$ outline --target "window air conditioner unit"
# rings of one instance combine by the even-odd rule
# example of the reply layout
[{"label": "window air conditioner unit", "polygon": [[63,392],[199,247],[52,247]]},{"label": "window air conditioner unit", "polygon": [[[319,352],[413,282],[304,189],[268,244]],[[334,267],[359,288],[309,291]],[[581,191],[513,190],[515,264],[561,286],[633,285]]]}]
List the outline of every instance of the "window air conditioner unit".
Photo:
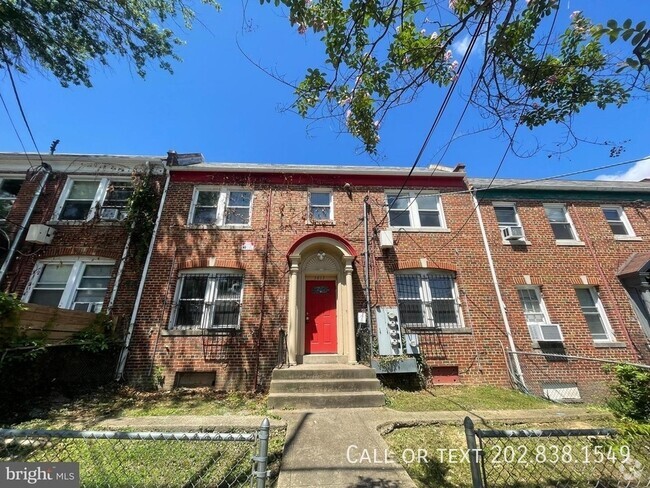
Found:
[{"label": "window air conditioner unit", "polygon": [[112,221],[121,219],[120,218],[120,210],[117,208],[102,208],[100,212],[100,218],[103,220]]},{"label": "window air conditioner unit", "polygon": [[519,226],[509,226],[502,229],[502,235],[505,240],[520,240],[524,238],[523,228]]},{"label": "window air conditioner unit", "polygon": [[563,335],[561,330],[559,324],[536,324],[535,328],[537,337],[533,338],[539,342],[564,342]]},{"label": "window air conditioner unit", "polygon": [[25,239],[28,242],[39,244],[50,244],[56,231],[55,229],[46,225],[40,224],[31,224],[28,229],[27,235]]}]

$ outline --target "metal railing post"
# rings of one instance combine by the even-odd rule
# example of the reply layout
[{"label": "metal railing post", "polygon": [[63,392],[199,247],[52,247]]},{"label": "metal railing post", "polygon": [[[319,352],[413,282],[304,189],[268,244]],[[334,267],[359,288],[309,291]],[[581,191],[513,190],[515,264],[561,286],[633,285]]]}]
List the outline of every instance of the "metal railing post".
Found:
[{"label": "metal railing post", "polygon": [[268,449],[270,426],[269,418],[264,418],[258,432],[259,446],[258,455],[254,457],[255,465],[254,476],[257,480],[256,488],[265,488],[267,477]]},{"label": "metal railing post", "polygon": [[468,449],[470,453],[469,457],[470,461],[470,467],[472,479],[472,488],[484,488],[480,467],[478,459],[480,454],[477,447],[476,438],[473,421],[467,416],[464,420],[465,435]]}]

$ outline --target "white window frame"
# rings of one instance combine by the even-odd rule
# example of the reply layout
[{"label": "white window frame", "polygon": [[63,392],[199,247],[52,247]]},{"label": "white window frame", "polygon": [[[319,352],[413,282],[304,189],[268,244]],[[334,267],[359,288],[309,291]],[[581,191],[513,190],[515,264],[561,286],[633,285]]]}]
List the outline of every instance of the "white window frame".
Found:
[{"label": "white window frame", "polygon": [[[438,330],[455,331],[465,328],[462,310],[462,304],[459,297],[458,286],[455,274],[444,270],[428,269],[421,269],[419,270],[406,270],[401,272],[395,273],[395,292],[398,303],[398,311],[400,300],[397,287],[397,279],[401,276],[408,276],[419,275],[420,279],[419,285],[420,303],[422,305],[424,324],[419,326],[403,324],[403,326],[410,329],[429,330]],[[433,302],[437,299],[432,296],[428,281],[425,279],[429,275],[443,275],[450,278],[453,284],[451,291],[453,296],[457,321],[457,327],[445,326],[436,325],[433,309],[426,305]]]},{"label": "white window frame", "polygon": [[[72,265],[72,267],[59,303],[58,308],[72,310],[74,297],[79,287],[80,282],[83,277],[87,265],[97,265],[114,266],[116,261],[104,258],[83,256],[67,256],[64,257],[39,260],[36,264],[33,270],[28,283],[21,299],[24,303],[28,303],[34,290],[40,279],[43,270],[47,264],[59,264]],[[104,302],[108,295],[110,287],[110,279],[105,293]],[[102,309],[93,312],[98,313]]]},{"label": "white window frame", "polygon": [[[639,240],[622,206],[616,205],[601,205],[601,209],[603,210],[603,215],[613,235],[615,240]],[[614,234],[613,230],[611,229],[610,222],[607,218],[604,213],[605,210],[613,210],[617,212],[620,220],[614,222],[619,222],[623,224],[627,233],[626,235]]]},{"label": "white window frame", "polygon": [[[311,188],[308,190],[307,219],[307,223],[334,223],[334,202],[333,193],[332,189],[326,188]],[[313,217],[312,210],[311,195],[314,193],[318,193],[322,194],[327,193],[329,196],[329,215],[327,219],[317,219]],[[318,207],[322,208],[323,206],[319,205]]]},{"label": "white window frame", "polygon": [[[390,215],[388,215],[388,220],[389,228],[393,230],[405,229],[408,230],[420,230],[434,232],[448,232],[443,208],[441,192],[437,191],[423,191],[413,190],[400,192],[397,190],[385,190],[386,212],[390,211],[389,202],[389,197],[399,195],[399,199],[408,197],[408,203],[407,208],[403,211],[409,213],[410,226],[395,226],[390,221]],[[437,197],[437,209],[439,216],[440,226],[422,226],[420,223],[419,210],[416,199],[418,196],[433,196]]]},{"label": "white window frame", "polygon": [[[596,287],[592,286],[575,286],[576,290],[580,289],[589,291],[594,302],[605,332],[607,337],[603,339],[598,339],[594,338],[592,333],[588,326],[585,316],[585,324],[590,335],[595,343],[601,343],[616,342],[616,340],[612,327],[605,310]],[[578,305],[584,317],[585,313],[581,305],[578,300]]]},{"label": "white window frame", "polygon": [[[539,341],[542,336],[538,328],[540,325],[551,325],[555,322],[551,322],[548,310],[546,306],[541,287],[536,285],[529,285],[525,286],[517,286],[517,295],[522,312],[532,341],[536,342]],[[529,317],[524,308],[519,291],[522,290],[529,290],[534,291],[537,300],[544,320],[544,322],[537,322],[529,321]],[[560,333],[563,343],[563,334],[560,326]]]},{"label": "white window frame", "polygon": [[573,239],[555,239],[556,243],[558,245],[585,245],[580,239],[567,207],[564,203],[544,203],[543,206],[545,210],[545,215],[554,237],[555,238],[555,235],[552,226],[552,224],[546,213],[546,209],[557,208],[562,209],[566,218],[566,224],[569,224],[573,235]]},{"label": "white window frame", "polygon": [[[52,218],[53,222],[87,222],[95,218],[97,211],[103,204],[110,186],[114,182],[131,182],[131,178],[117,177],[113,178],[107,177],[100,178],[84,176],[74,176],[67,179],[56,206]],[[59,218],[72,187],[76,181],[90,181],[99,183],[88,214],[85,220],[62,220]]]},{"label": "white window frame", "polygon": [[[22,181],[21,188],[25,181],[24,177],[16,177],[9,175],[2,175],[0,178],[0,188],[5,180],[9,180]],[[11,205],[7,213],[7,217],[9,215],[17,198],[17,194],[16,196],[12,198],[0,197],[0,201],[10,201]],[[0,217],[0,222],[6,221],[6,218]]]},{"label": "white window frame", "polygon": [[[492,203],[495,213],[495,219],[496,219],[503,243],[511,245],[514,244],[529,244],[526,238],[526,234],[521,221],[518,211],[516,203],[512,202],[506,202],[496,201]],[[515,221],[514,225],[519,227],[522,229],[523,237],[518,241],[509,241],[503,238],[502,230],[506,227],[510,227],[513,225],[501,224],[498,220],[496,213],[496,207],[510,207],[513,209],[515,216]]]},{"label": "white window frame", "polygon": [[[218,186],[200,185],[194,187],[193,192],[192,201],[188,218],[188,226],[203,228],[251,228],[252,224],[252,213],[255,193],[252,189],[248,188],[224,186]],[[250,193],[250,201],[248,217],[248,224],[225,224],[225,213],[227,208],[227,204],[230,192],[246,192]],[[198,200],[199,192],[219,192],[219,198],[217,208],[216,222],[211,224],[198,223],[194,223],[194,214]]]},{"label": "white window frame", "polygon": [[[174,297],[173,305],[174,309],[171,315],[169,326],[169,330],[200,330],[227,331],[240,330],[244,295],[245,281],[245,271],[239,270],[216,268],[196,268],[194,269],[180,271],[178,275]],[[242,284],[239,301],[240,307],[237,324],[236,326],[227,325],[215,327],[210,324],[213,312],[213,304],[215,300],[217,290],[215,277],[219,275],[228,275],[239,276],[242,280]],[[177,327],[178,308],[178,304],[181,294],[185,277],[194,275],[209,275],[203,302],[203,308],[200,326],[196,327]]]}]

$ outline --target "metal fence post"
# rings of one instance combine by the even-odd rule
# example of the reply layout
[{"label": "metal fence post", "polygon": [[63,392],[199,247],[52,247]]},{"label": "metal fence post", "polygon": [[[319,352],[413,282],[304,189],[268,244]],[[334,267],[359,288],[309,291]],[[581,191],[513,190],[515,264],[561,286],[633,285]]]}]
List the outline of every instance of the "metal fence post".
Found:
[{"label": "metal fence post", "polygon": [[255,465],[254,476],[257,480],[256,488],[266,488],[268,455],[268,449],[270,426],[269,418],[264,418],[258,432],[259,446],[258,455],[254,457]]},{"label": "metal fence post", "polygon": [[465,435],[468,449],[470,453],[469,460],[470,458],[470,467],[472,479],[472,488],[484,488],[480,467],[478,459],[480,454],[477,446],[473,420],[467,416],[464,420]]}]

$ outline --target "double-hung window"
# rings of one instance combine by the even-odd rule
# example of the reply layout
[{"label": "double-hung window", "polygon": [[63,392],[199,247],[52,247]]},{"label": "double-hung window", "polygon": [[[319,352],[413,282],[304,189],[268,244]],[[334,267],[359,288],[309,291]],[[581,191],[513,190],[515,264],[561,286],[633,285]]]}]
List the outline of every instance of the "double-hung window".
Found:
[{"label": "double-hung window", "polygon": [[16,199],[22,185],[23,180],[18,179],[0,178],[0,220],[5,220],[7,217]]},{"label": "double-hung window", "polygon": [[309,209],[308,222],[330,222],[334,220],[333,203],[332,192],[328,190],[309,190]]},{"label": "double-hung window", "polygon": [[423,272],[412,274],[395,274],[399,310],[401,323],[404,327],[411,328],[451,329],[463,328],[457,291],[453,275],[449,273],[437,272]]},{"label": "double-hung window", "polygon": [[557,324],[552,324],[549,319],[548,313],[542,298],[539,287],[527,287],[523,288],[518,288],[518,293],[532,341],[552,341],[563,342],[563,337],[562,332]]},{"label": "double-hung window", "polygon": [[592,287],[586,287],[584,288],[576,288],[576,292],[580,305],[583,314],[587,323],[591,336],[595,342],[608,342],[614,340],[613,333],[600,299],[599,295],[596,289]]},{"label": "double-hung window", "polygon": [[606,220],[609,225],[612,232],[616,238],[623,239],[636,236],[628,219],[622,207],[618,206],[604,206],[602,209]]},{"label": "double-hung window", "polygon": [[411,191],[407,191],[400,194],[390,192],[386,194],[387,199],[389,223],[391,227],[398,228],[407,228],[440,229],[445,228],[444,218],[440,196],[438,193]]},{"label": "double-hung window", "polygon": [[493,205],[498,225],[503,238],[515,243],[525,239],[523,228],[520,221],[516,206],[514,203],[495,202]]},{"label": "double-hung window", "polygon": [[78,179],[68,179],[54,214],[54,219],[61,221],[86,221],[94,218],[99,208],[99,217],[104,220],[122,220],[126,215],[126,202],[134,190],[129,180],[111,180],[106,177],[98,180]]},{"label": "double-hung window", "polygon": [[189,220],[190,224],[199,225],[226,226],[250,226],[252,202],[252,192],[247,190],[238,189],[197,187],[194,191],[193,201]]},{"label": "double-hung window", "polygon": [[555,237],[556,241],[578,241],[577,234],[566,208],[564,204],[544,204],[545,211]]},{"label": "double-hung window", "polygon": [[181,274],[178,281],[175,301],[172,328],[177,329],[238,329],[240,325],[240,316],[243,293],[243,273],[230,273],[219,271],[200,270]]},{"label": "double-hung window", "polygon": [[114,261],[102,259],[72,257],[41,261],[37,263],[23,298],[25,302],[66,309],[77,310],[97,313],[101,311],[114,265]]}]

